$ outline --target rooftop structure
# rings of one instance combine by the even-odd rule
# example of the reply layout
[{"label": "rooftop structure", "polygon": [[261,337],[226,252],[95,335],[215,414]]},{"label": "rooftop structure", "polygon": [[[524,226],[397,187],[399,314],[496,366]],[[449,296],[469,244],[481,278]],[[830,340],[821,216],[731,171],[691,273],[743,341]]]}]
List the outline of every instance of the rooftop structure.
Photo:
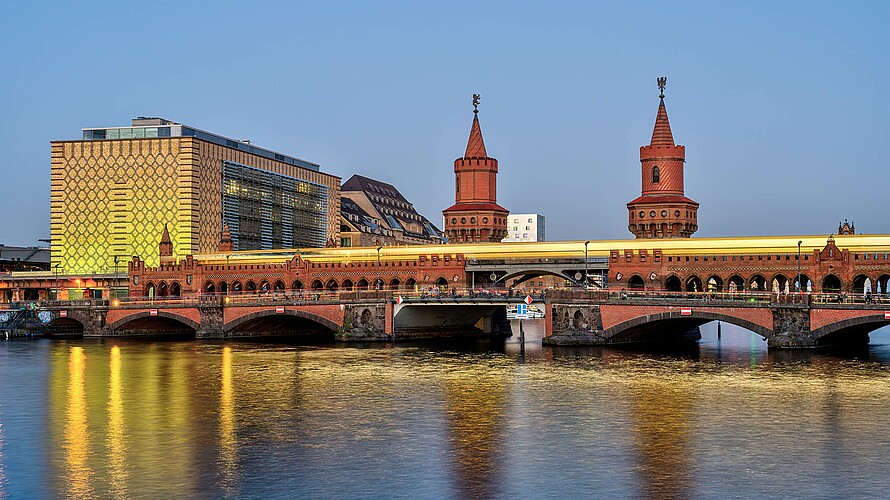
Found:
[{"label": "rooftop structure", "polygon": [[341,186],[341,246],[358,246],[435,244],[443,242],[442,232],[425,217],[417,212],[414,207],[393,185],[358,175],[354,175]]},{"label": "rooftop structure", "polygon": [[339,177],[320,172],[319,165],[161,118],[135,118],[130,127],[84,128],[82,141],[52,141],[51,239],[53,264],[61,274],[111,273],[133,256],[140,256],[151,265],[159,264],[158,247],[165,224],[171,247],[169,258],[175,260],[186,255],[217,250],[224,225],[228,225],[235,250],[325,246],[326,242],[339,240]]}]

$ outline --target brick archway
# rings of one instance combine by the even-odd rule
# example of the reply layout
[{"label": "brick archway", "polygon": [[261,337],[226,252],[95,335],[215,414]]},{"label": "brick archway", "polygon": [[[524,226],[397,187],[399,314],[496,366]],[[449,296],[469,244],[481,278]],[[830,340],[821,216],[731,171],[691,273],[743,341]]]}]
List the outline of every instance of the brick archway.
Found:
[{"label": "brick archway", "polygon": [[890,321],[886,320],[883,311],[868,311],[874,313],[852,318],[844,319],[833,323],[827,324],[812,331],[812,336],[816,342],[830,335],[839,335],[846,331],[853,333],[864,333],[866,334],[883,327],[890,326]]},{"label": "brick archway", "polygon": [[720,321],[738,326],[749,330],[766,339],[772,338],[773,334],[772,329],[768,328],[757,323],[730,315],[711,311],[693,311],[691,315],[682,316],[679,309],[675,311],[643,315],[625,321],[605,329],[603,333],[606,339],[619,338],[630,331],[638,330],[645,325],[655,326],[654,324],[668,325],[673,322],[682,322],[692,328],[714,321]]},{"label": "brick archway", "polygon": [[224,325],[223,330],[226,332],[230,332],[236,328],[250,321],[261,318],[266,317],[294,316],[312,321],[334,332],[340,331],[341,326],[330,320],[318,315],[300,310],[288,309],[282,313],[278,313],[273,310],[269,310],[257,311],[237,318]]},{"label": "brick archway", "polygon": [[156,315],[151,315],[149,311],[141,311],[123,317],[108,325],[108,328],[112,331],[116,331],[128,323],[142,318],[155,317],[164,318],[174,320],[196,331],[200,328],[200,323],[181,315],[168,312],[164,310],[158,310]]}]

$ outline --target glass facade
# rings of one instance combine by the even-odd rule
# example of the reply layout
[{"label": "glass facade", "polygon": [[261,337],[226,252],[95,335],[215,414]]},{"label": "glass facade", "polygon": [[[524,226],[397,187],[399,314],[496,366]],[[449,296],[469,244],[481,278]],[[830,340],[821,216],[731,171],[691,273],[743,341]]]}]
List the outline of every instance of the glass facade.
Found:
[{"label": "glass facade", "polygon": [[326,242],[325,231],[329,215],[327,207],[330,194],[327,186],[322,185],[228,161],[223,161],[222,204],[223,223],[228,224],[236,250],[264,250],[284,248],[324,247]]}]

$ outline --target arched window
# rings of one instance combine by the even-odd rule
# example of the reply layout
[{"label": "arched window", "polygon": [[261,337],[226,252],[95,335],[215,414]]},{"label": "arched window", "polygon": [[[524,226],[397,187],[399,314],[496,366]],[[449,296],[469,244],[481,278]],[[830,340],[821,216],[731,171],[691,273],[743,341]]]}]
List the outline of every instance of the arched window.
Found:
[{"label": "arched window", "polygon": [[660,170],[658,166],[654,166],[653,168],[652,175],[652,182],[655,183],[659,183],[660,179]]}]

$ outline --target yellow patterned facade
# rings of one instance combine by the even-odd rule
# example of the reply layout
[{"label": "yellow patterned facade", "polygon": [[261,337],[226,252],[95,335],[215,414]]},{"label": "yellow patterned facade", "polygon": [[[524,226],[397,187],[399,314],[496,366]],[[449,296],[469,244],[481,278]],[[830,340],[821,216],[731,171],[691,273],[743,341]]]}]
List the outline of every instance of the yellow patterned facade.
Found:
[{"label": "yellow patterned facade", "polygon": [[53,268],[61,274],[115,273],[115,256],[118,269],[124,269],[131,256],[138,256],[152,266],[159,265],[158,245],[165,223],[169,228],[175,260],[189,254],[216,252],[222,223],[221,186],[223,161],[229,161],[327,186],[329,195],[328,201],[326,237],[339,241],[339,178],[191,137],[52,142],[51,193],[51,259]]}]

